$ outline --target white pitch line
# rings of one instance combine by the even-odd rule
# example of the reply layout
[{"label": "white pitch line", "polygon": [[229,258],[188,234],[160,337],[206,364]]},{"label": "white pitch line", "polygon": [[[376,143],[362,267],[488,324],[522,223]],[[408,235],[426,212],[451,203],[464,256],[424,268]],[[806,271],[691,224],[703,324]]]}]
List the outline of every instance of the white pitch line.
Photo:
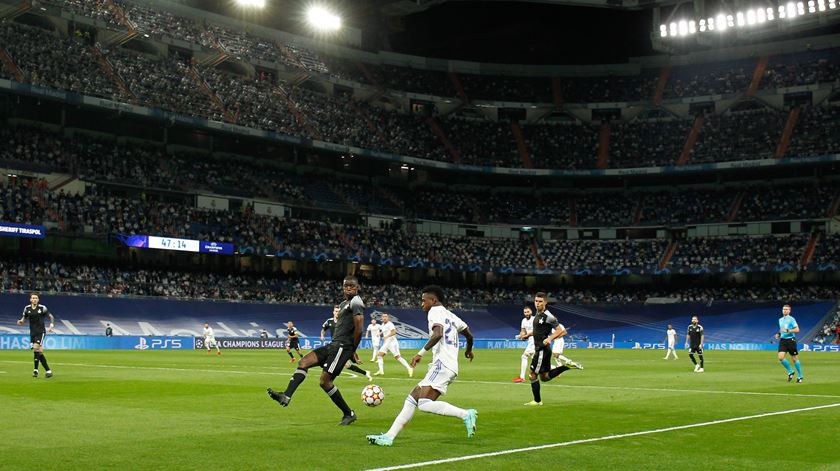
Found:
[{"label": "white pitch line", "polygon": [[386,471],[404,469],[409,469],[427,466],[441,464],[505,455],[529,451],[560,447],[604,441],[630,437],[648,435],[666,432],[748,420],[767,417],[838,407],[840,403],[825,405],[767,413],[724,419],[664,428],[584,439],[513,449],[435,460],[371,469],[365,471]]},{"label": "white pitch line", "polygon": [[[817,398],[828,398],[833,399],[840,398],[840,395],[785,393],[740,391],[703,390],[635,387],[584,385],[542,384],[543,387],[615,390],[650,392],[666,392],[700,394],[746,395],[788,397]],[[103,368],[162,371],[185,372],[200,372],[222,374],[247,375],[288,376],[289,372],[242,371],[163,367],[114,365],[108,365],[85,363],[60,363],[52,362],[57,365]],[[514,383],[508,382],[469,380],[457,380],[458,383],[502,385],[521,387]],[[404,381],[417,382],[417,378],[394,378],[382,377],[381,379],[392,381]],[[24,361],[0,360],[0,363],[25,363]],[[355,377],[354,373],[346,372],[341,373],[350,377]]]}]

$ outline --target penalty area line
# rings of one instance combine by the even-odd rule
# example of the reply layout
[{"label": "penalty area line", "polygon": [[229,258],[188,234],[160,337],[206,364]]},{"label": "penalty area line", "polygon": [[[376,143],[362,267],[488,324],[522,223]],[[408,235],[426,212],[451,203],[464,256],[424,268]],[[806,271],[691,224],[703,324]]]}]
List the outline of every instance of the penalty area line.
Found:
[{"label": "penalty area line", "polygon": [[538,450],[612,440],[630,437],[648,435],[680,430],[703,427],[741,421],[824,409],[838,407],[840,403],[758,414],[731,418],[657,429],[591,438],[520,448],[449,458],[369,469],[365,471],[385,471],[417,468],[427,466],[457,462]]}]

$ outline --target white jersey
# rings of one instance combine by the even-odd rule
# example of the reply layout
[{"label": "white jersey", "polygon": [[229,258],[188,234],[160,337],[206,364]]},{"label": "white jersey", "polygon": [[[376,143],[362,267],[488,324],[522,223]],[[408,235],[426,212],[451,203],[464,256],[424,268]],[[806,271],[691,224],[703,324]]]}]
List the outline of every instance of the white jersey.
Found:
[{"label": "white jersey", "polygon": [[214,338],[214,332],[212,327],[208,327],[204,328],[204,337],[205,339],[210,338]]},{"label": "white jersey", "polygon": [[[527,335],[533,334],[533,329],[534,315],[529,318],[523,318],[521,322],[521,329],[524,330]],[[534,348],[534,342],[533,335],[527,338],[527,348]]]},{"label": "white jersey", "polygon": [[398,340],[396,335],[386,338],[384,336],[389,334],[396,329],[394,324],[390,321],[386,322],[388,323],[382,324],[381,329],[381,335],[383,336],[384,342],[388,343]]},{"label": "white jersey", "polygon": [[369,324],[366,331],[370,334],[372,341],[378,343],[382,332],[380,324]]},{"label": "white jersey", "polygon": [[454,314],[442,306],[434,306],[428,312],[428,323],[430,336],[432,333],[434,325],[440,325],[443,329],[443,337],[432,349],[433,356],[432,363],[440,362],[447,369],[457,374],[458,370],[458,355],[459,351],[458,338],[458,333],[467,328],[467,324]]},{"label": "white jersey", "polygon": [[677,333],[676,332],[674,328],[667,330],[666,334],[667,336],[667,344],[673,346],[676,342]]}]

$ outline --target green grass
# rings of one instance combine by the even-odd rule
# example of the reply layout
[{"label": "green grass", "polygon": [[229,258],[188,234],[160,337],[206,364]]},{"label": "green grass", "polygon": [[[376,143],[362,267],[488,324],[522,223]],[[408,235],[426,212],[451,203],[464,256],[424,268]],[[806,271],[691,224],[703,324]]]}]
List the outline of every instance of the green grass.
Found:
[{"label": "green grass", "polygon": [[[417,379],[407,379],[403,368],[391,359],[386,360],[386,376],[374,380],[387,392],[384,404],[376,408],[363,407],[358,397],[366,379],[341,376],[336,382],[360,419],[350,427],[337,427],[341,414],[317,385],[317,370],[298,390],[290,407],[283,409],[264,394],[267,386],[283,390],[293,369],[284,351],[225,351],[221,358],[197,352],[134,351],[124,352],[47,351],[55,378],[31,378],[31,353],[0,350],[0,469],[140,469],[228,469],[353,470],[461,456],[626,433],[831,404],[840,404],[840,354],[807,352],[801,356],[807,383],[790,385],[773,352],[708,352],[706,373],[695,375],[685,352],[678,361],[663,361],[661,351],[605,350],[573,350],[569,355],[585,364],[585,371],[570,371],[543,386],[544,407],[530,409],[521,405],[531,399],[529,385],[511,383],[519,368],[519,351],[478,351],[474,364],[461,363],[461,375],[444,399],[455,405],[479,410],[478,436],[468,441],[461,420],[419,413],[389,449],[367,445],[364,435],[386,431]],[[526,467],[576,469],[699,469],[708,470],[777,469],[840,469],[836,432],[840,417],[838,407],[442,464],[423,469],[522,469]],[[772,394],[731,394],[736,391]]]}]

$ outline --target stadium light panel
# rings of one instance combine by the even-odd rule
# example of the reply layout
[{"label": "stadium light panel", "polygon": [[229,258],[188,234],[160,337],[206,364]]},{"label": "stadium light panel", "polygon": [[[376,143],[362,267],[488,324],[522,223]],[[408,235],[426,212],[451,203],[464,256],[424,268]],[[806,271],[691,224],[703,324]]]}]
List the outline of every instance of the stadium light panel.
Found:
[{"label": "stadium light panel", "polygon": [[696,27],[696,23],[694,20],[690,20],[688,24],[688,28],[689,34],[695,34],[697,31]]},{"label": "stadium light panel", "polygon": [[789,2],[786,6],[786,18],[791,19],[795,18],[796,16],[796,6],[793,2]]},{"label": "stadium light panel", "polygon": [[660,26],[660,36],[663,37],[667,37],[668,33],[667,32],[667,26],[663,24],[661,25]]},{"label": "stadium light panel", "polygon": [[688,34],[688,25],[686,21],[682,20],[683,21],[679,21],[678,26],[679,34],[680,36],[684,36]]},{"label": "stadium light panel", "polygon": [[249,8],[260,8],[258,9],[264,8],[266,4],[265,0],[236,0],[236,2],[240,7]]},{"label": "stadium light panel", "polygon": [[745,17],[743,12],[737,12],[736,17],[738,26],[744,26],[746,23]]},{"label": "stadium light panel", "polygon": [[725,31],[727,28],[727,24],[726,17],[722,14],[717,16],[716,20],[716,24],[717,28],[721,31]]},{"label": "stadium light panel", "polygon": [[672,22],[669,26],[669,32],[671,37],[673,37],[677,36],[677,24],[676,22]]},{"label": "stadium light panel", "polygon": [[756,14],[755,10],[751,10],[753,9],[747,11],[746,16],[746,20],[748,25],[754,25],[756,22]]},{"label": "stadium light panel", "polygon": [[310,6],[306,13],[307,22],[314,30],[325,32],[331,32],[338,31],[341,27],[341,18],[336,14],[321,6]]}]

